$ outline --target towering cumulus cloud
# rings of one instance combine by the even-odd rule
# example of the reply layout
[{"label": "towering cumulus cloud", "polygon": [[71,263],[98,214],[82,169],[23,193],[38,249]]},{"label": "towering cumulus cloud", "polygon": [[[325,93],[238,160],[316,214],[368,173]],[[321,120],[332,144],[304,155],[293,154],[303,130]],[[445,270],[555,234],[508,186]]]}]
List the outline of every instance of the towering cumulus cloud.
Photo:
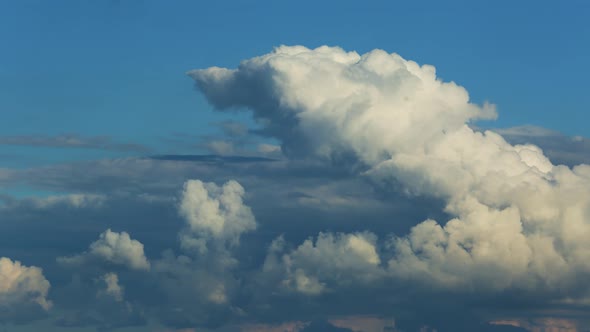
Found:
[{"label": "towering cumulus cloud", "polygon": [[450,220],[426,220],[412,228],[409,234],[394,238],[379,250],[373,250],[373,235],[328,236],[321,234],[315,245],[311,241],[283,257],[283,264],[289,263],[294,287],[308,293],[318,293],[340,278],[325,275],[331,263],[336,271],[351,270],[346,264],[327,260],[319,274],[313,263],[323,261],[316,256],[341,250],[353,252],[365,266],[384,270],[370,274],[434,285],[440,289],[491,292],[510,290],[527,291],[573,299],[587,296],[590,269],[590,165],[580,165],[573,168],[553,165],[538,147],[531,145],[510,145],[498,133],[473,131],[468,123],[496,117],[493,106],[471,104],[467,91],[453,82],[447,83],[437,78],[434,67],[406,60],[398,55],[376,50],[363,55],[326,46],[315,49],[282,46],[268,54],[243,61],[237,69],[211,68],[189,72],[199,89],[217,109],[249,108],[262,127],[262,132],[281,140],[283,153],[292,158],[317,158],[337,161],[342,156],[350,156],[365,167],[361,174],[380,184],[397,183],[410,195],[426,195],[444,200]]}]

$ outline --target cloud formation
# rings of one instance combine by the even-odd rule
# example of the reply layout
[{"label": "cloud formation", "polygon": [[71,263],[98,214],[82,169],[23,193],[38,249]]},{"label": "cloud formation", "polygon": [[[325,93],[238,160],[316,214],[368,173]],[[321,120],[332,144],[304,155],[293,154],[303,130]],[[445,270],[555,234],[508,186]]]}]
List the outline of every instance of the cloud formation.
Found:
[{"label": "cloud formation", "polygon": [[[260,129],[251,129],[236,121],[219,123],[224,135],[204,138],[229,143],[231,148],[217,146],[226,156],[174,155],[99,160],[15,170],[0,170],[1,185],[64,193],[43,198],[20,198],[3,195],[0,241],[5,254],[44,268],[26,287],[7,287],[0,299],[27,317],[0,310],[0,319],[14,321],[32,319],[28,308],[37,308],[37,314],[57,315],[57,326],[79,327],[230,331],[320,331],[337,330],[376,331],[521,331],[525,328],[584,326],[588,310],[590,266],[589,228],[590,166],[556,166],[554,155],[543,151],[567,143],[576,149],[583,138],[568,139],[540,129],[522,128],[496,132],[477,129],[476,120],[495,118],[494,106],[472,104],[465,88],[439,80],[432,66],[422,66],[397,55],[378,50],[362,55],[337,48],[280,47],[268,54],[243,61],[237,69],[210,68],[191,72],[201,90],[217,109],[250,109]],[[31,276],[30,269],[6,258],[8,270]],[[48,291],[37,285],[52,280],[50,299],[57,310],[48,311]],[[569,316],[547,320],[553,308],[566,309]],[[231,155],[258,148],[258,154]]]},{"label": "cloud formation", "polygon": [[[408,235],[395,237],[389,243],[392,252],[385,268],[391,277],[462,292],[517,290],[527,292],[579,296],[589,291],[583,282],[590,274],[590,244],[585,239],[590,232],[590,166],[582,165],[571,168],[552,164],[539,147],[528,144],[512,145],[492,131],[478,132],[468,127],[473,121],[495,118],[494,106],[470,104],[468,91],[452,82],[444,82],[437,78],[434,67],[407,60],[398,55],[375,50],[363,55],[333,47],[308,48],[281,46],[268,54],[242,61],[237,69],[212,68],[189,71],[197,87],[218,110],[248,108],[263,127],[262,132],[280,140],[285,154],[292,158],[321,158],[334,161],[350,155],[364,166],[363,174],[377,184],[399,183],[409,195],[432,196],[446,201],[445,211],[453,218],[449,220],[427,220],[414,227]],[[320,287],[306,276],[304,280],[316,290]]]}]

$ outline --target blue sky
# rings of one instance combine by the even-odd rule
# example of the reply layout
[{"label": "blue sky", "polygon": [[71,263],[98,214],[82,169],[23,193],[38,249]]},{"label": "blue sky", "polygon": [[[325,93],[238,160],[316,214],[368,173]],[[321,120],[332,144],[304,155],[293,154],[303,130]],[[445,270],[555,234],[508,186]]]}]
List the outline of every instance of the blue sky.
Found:
[{"label": "blue sky", "polygon": [[184,73],[188,70],[212,65],[234,67],[243,59],[270,51],[274,46],[300,44],[311,47],[327,44],[362,53],[375,48],[398,53],[408,59],[435,65],[441,78],[454,81],[466,87],[475,102],[488,100],[498,105],[500,120],[488,126],[501,127],[530,124],[546,127],[572,135],[590,136],[586,120],[590,102],[587,97],[590,50],[589,4],[584,1],[557,2],[553,1],[420,1],[416,2],[386,1],[217,1],[213,2],[179,1],[174,2],[130,0],[126,1],[25,1],[0,2],[0,37],[3,47],[0,57],[0,132],[4,135],[56,135],[61,134],[102,135],[158,146],[161,152],[174,151],[161,140],[175,133],[200,135],[212,132],[210,124],[228,116],[213,113],[202,97],[195,93],[190,80]]},{"label": "blue sky", "polygon": [[[363,330],[423,331],[429,326],[440,331],[525,331],[560,323],[581,328],[590,325],[590,138],[590,83],[590,1],[310,1],[0,0],[0,331],[78,331],[229,332],[276,331],[291,327],[298,332]],[[499,119],[464,126],[489,115],[488,109],[468,104],[457,86],[435,82],[436,78],[464,86],[475,104],[496,103]],[[435,77],[428,69],[375,50],[380,49],[438,69]],[[494,321],[519,326],[512,329],[487,325]],[[11,282],[16,274],[23,283]]]}]

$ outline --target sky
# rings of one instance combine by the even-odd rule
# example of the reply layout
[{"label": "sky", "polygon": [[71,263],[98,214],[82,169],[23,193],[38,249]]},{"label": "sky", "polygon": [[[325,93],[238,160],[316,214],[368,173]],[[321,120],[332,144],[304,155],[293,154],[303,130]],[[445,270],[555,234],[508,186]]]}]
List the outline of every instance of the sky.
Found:
[{"label": "sky", "polygon": [[210,1],[91,0],[5,1],[0,4],[0,331],[364,331],[588,331],[590,311],[590,246],[590,144],[588,82],[590,71],[590,5],[585,1]]}]

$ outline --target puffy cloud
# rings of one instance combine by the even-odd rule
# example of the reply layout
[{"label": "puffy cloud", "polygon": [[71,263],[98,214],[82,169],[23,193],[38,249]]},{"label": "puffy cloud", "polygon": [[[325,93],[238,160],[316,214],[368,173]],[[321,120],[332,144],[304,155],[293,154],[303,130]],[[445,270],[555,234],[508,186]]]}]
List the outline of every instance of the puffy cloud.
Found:
[{"label": "puffy cloud", "polygon": [[14,316],[18,316],[22,313],[18,311],[23,311],[40,308],[47,310],[51,308],[52,304],[47,298],[48,292],[50,288],[50,284],[44,276],[40,268],[33,266],[28,267],[23,265],[18,261],[14,261],[5,257],[0,257],[0,319],[10,320]]},{"label": "puffy cloud", "polygon": [[131,269],[142,270],[148,270],[151,266],[144,253],[144,247],[142,243],[131,238],[127,232],[114,232],[109,229],[99,235],[99,239],[91,244],[88,251],[81,254],[69,257],[61,257],[57,260],[62,263],[76,265],[98,260],[112,264],[125,266]]},{"label": "puffy cloud", "polygon": [[291,47],[283,46],[275,49],[272,53],[243,61],[237,69],[213,68],[189,71],[189,74],[212,104],[221,109],[247,106],[252,109],[256,118],[266,127],[267,132],[282,140],[285,153],[291,154],[299,152],[327,156],[353,150],[368,160],[375,161],[394,149],[410,150],[421,146],[427,141],[440,137],[446,132],[461,128],[466,121],[494,117],[493,107],[479,107],[468,102],[468,95],[465,89],[453,83],[445,83],[436,79],[434,66],[421,66],[398,55],[376,50],[361,56],[355,52],[346,52],[340,48],[322,47],[312,50],[299,46]]},{"label": "puffy cloud", "polygon": [[342,234],[320,233],[315,241],[311,238],[306,240],[294,250],[280,255],[284,250],[285,244],[282,238],[276,239],[271,246],[263,269],[268,273],[274,272],[278,269],[284,270],[282,284],[288,288],[304,294],[317,295],[333,287],[340,287],[357,283],[368,283],[383,274],[379,266],[381,262],[376,246],[376,236],[370,233]]},{"label": "puffy cloud", "polygon": [[256,221],[249,207],[243,204],[244,189],[238,182],[231,180],[220,187],[213,183],[204,183],[199,180],[190,180],[185,183],[181,201],[179,207],[179,211],[186,221],[187,227],[181,232],[180,237],[182,247],[188,249],[195,249],[203,253],[207,251],[207,244],[210,242],[233,245],[238,245],[241,233],[256,229]]},{"label": "puffy cloud", "polygon": [[[582,165],[572,168],[553,165],[540,148],[530,144],[510,145],[502,136],[490,131],[478,132],[468,126],[475,120],[495,118],[494,106],[470,104],[468,91],[452,82],[444,82],[437,78],[434,67],[407,60],[398,55],[375,50],[363,55],[327,46],[311,49],[300,46],[280,46],[269,54],[242,61],[237,69],[212,68],[189,71],[197,86],[218,110],[248,107],[263,127],[262,132],[280,140],[285,154],[291,157],[320,157],[339,162],[345,156],[352,156],[365,166],[363,174],[377,184],[400,183],[408,194],[432,196],[446,201],[445,211],[452,217],[448,222],[427,220],[413,228],[408,235],[392,239],[393,257],[388,262],[388,273],[395,278],[432,283],[437,287],[459,291],[500,291],[508,289],[552,293],[556,296],[581,296],[589,291],[582,281],[590,276],[590,243],[585,240],[590,232],[590,166]],[[318,290],[317,285],[309,275],[299,273],[302,284]],[[321,251],[329,258],[331,251]],[[313,247],[310,242],[302,248]]]}]

